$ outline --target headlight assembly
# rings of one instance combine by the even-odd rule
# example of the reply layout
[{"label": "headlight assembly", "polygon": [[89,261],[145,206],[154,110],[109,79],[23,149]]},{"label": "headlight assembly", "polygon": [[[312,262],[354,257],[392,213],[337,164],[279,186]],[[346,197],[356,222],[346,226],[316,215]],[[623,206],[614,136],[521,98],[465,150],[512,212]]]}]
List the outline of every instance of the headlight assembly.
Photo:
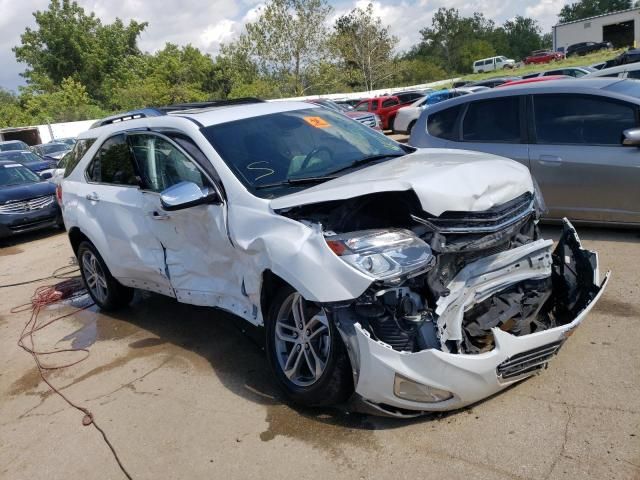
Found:
[{"label": "headlight assembly", "polygon": [[415,273],[426,270],[430,266],[433,256],[429,245],[408,230],[398,229],[383,229],[379,230],[364,230],[326,237],[326,242],[333,252],[347,263],[363,273],[377,280],[383,280]]}]

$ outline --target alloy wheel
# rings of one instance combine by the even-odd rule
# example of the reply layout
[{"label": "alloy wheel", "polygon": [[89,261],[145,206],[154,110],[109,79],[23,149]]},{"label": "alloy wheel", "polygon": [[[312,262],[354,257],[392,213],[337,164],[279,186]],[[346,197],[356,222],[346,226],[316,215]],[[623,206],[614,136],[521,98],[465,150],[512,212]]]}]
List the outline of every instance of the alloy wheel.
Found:
[{"label": "alloy wheel", "polygon": [[280,368],[289,381],[300,387],[307,387],[312,385],[320,379],[326,367],[330,355],[331,333],[326,312],[321,308],[306,302],[299,293],[294,292],[286,298],[279,309],[274,330],[276,355]]},{"label": "alloy wheel", "polygon": [[106,276],[96,256],[93,252],[87,250],[82,253],[82,267],[87,288],[89,289],[92,294],[99,302],[104,303],[108,296],[108,289]]}]

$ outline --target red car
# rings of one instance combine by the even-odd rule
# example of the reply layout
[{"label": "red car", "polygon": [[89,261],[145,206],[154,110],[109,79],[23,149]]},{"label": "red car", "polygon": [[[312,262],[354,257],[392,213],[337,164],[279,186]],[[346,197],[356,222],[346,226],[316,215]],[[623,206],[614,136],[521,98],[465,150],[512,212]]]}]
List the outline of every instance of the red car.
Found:
[{"label": "red car", "polygon": [[535,51],[529,56],[524,59],[524,64],[537,64],[548,63],[554,61],[561,60],[565,58],[564,54],[560,52],[546,51]]},{"label": "red car", "polygon": [[411,94],[402,93],[397,95],[380,97],[363,100],[355,106],[355,111],[366,111],[377,114],[381,120],[381,128],[384,130],[393,130],[393,122],[399,109],[412,103],[425,95],[412,93]]},{"label": "red car", "polygon": [[565,75],[550,75],[548,76],[543,76],[524,79],[507,82],[497,86],[496,88],[506,87],[511,86],[532,83],[547,81],[552,80],[569,79],[573,77]]}]

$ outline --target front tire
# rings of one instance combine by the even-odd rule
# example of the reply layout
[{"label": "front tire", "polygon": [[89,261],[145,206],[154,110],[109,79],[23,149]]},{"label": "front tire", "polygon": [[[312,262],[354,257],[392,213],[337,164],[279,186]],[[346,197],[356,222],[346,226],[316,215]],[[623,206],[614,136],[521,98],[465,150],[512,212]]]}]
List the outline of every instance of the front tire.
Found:
[{"label": "front tire", "polygon": [[131,302],[134,293],[134,289],[122,285],[112,276],[104,261],[93,244],[87,241],[80,242],[77,252],[77,257],[80,270],[83,280],[89,294],[95,303],[102,309],[106,311],[112,311],[126,306]]},{"label": "front tire", "polygon": [[266,321],[266,347],[269,364],[279,386],[292,402],[305,406],[319,406],[334,405],[346,401],[353,391],[353,382],[350,363],[343,342],[337,329],[325,309],[305,300],[300,294],[290,287],[283,287],[277,292],[269,309]]}]

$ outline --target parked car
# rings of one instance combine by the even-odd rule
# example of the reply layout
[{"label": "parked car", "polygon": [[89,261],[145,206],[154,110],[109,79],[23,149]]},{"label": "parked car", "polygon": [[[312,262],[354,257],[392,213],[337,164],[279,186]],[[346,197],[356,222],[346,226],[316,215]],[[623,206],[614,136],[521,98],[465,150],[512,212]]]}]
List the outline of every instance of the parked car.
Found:
[{"label": "parked car", "polygon": [[553,220],[569,217],[576,221],[597,224],[629,224],[640,227],[640,132],[638,118],[640,106],[640,82],[607,78],[539,82],[482,92],[472,97],[455,99],[442,106],[435,106],[422,114],[408,142],[415,147],[452,148],[480,151],[508,157],[527,166],[541,187],[549,211],[546,217]]},{"label": "parked car", "polygon": [[614,48],[611,42],[605,41],[607,42],[582,42],[571,45],[567,48],[566,52],[566,56],[568,57],[576,55],[583,56],[587,54],[607,49],[610,50]]},{"label": "parked car", "polygon": [[378,115],[367,112],[357,111],[353,109],[348,109],[328,99],[311,99],[307,102],[325,107],[342,114],[376,130],[381,131],[381,121]]},{"label": "parked car", "polygon": [[0,159],[0,238],[5,238],[21,233],[63,225],[59,207],[55,199],[55,188],[51,183],[44,181],[29,169],[22,165],[13,161]]},{"label": "parked car", "polygon": [[521,78],[526,79],[548,76],[561,76],[579,78],[589,74],[597,70],[591,67],[562,67],[564,68],[554,69],[542,72],[538,72],[525,75]]},{"label": "parked car", "polygon": [[466,87],[474,87],[481,86],[485,87],[494,88],[499,85],[509,82],[522,79],[521,77],[515,76],[510,76],[506,77],[495,77],[479,81],[466,85]]},{"label": "parked car", "polygon": [[607,282],[599,279],[597,254],[583,249],[573,227],[566,222],[554,253],[553,241],[540,238],[537,221],[542,201],[527,169],[513,161],[481,153],[440,150],[420,151],[397,143],[337,113],[302,102],[269,102],[185,111],[179,114],[125,121],[81,133],[79,142],[94,142],[80,161],[70,163],[61,186],[64,220],[88,292],[101,310],[114,310],[128,304],[136,287],[176,298],[180,302],[220,308],[264,329],[266,356],[276,382],[290,399],[302,405],[330,405],[350,400],[364,410],[399,417],[435,410],[450,410],[479,401],[543,369],[597,301]]},{"label": "parked car", "polygon": [[540,64],[547,63],[564,59],[565,57],[563,53],[545,50],[541,51],[532,52],[529,56],[524,59],[524,65],[535,64]]},{"label": "parked car", "polygon": [[480,73],[492,71],[497,70],[507,69],[511,69],[515,67],[515,60],[508,58],[504,56],[496,56],[489,58],[478,60],[473,63],[473,73]]},{"label": "parked car", "polygon": [[408,106],[403,107],[398,111],[393,125],[394,129],[394,133],[405,134],[410,134],[412,129],[423,110],[429,106],[439,103],[446,100],[470,93],[475,89],[482,89],[487,87],[470,87],[468,88],[462,87],[458,89],[447,89],[436,91],[425,97],[419,99]]},{"label": "parked car", "polygon": [[8,151],[23,150],[28,150],[29,146],[25,142],[18,140],[10,140],[6,141],[0,141],[0,152]]},{"label": "parked car", "polygon": [[50,142],[48,143],[63,143],[68,145],[72,147],[74,146],[76,142],[76,138],[74,137],[63,137],[65,138],[60,138],[54,139]]},{"label": "parked car", "polygon": [[505,83],[497,86],[496,88],[508,87],[509,86],[528,84],[532,83],[543,82],[554,80],[561,80],[573,78],[568,76],[560,75],[553,76],[542,76],[526,78]]},{"label": "parked car", "polygon": [[356,105],[362,101],[362,99],[345,99],[341,100],[336,100],[336,103],[350,107],[353,109]]},{"label": "parked car", "polygon": [[596,70],[590,67],[583,66],[585,67],[565,67],[551,70],[543,72],[541,76],[566,76],[570,77],[579,78],[583,77]]},{"label": "parked car", "polygon": [[33,152],[45,159],[58,160],[74,147],[66,143],[47,143],[33,146],[29,149]]},{"label": "parked car", "polygon": [[606,77],[623,78],[640,79],[640,63],[633,63],[629,64],[625,64],[600,70],[596,70],[590,73],[582,78]]},{"label": "parked car", "polygon": [[606,66],[607,62],[606,61],[604,62],[599,62],[589,65],[592,68],[596,70],[600,70],[607,67]]},{"label": "parked car", "polygon": [[30,151],[7,151],[3,152],[0,152],[0,160],[6,161],[10,161],[21,164],[37,174],[47,169],[53,168],[57,165],[55,161],[43,159],[43,158]]},{"label": "parked car", "polygon": [[640,62],[640,49],[630,49],[620,54],[606,64],[606,68],[633,63]]},{"label": "parked car", "polygon": [[417,100],[421,96],[409,95],[404,96],[398,95],[385,96],[363,100],[355,106],[355,111],[375,113],[381,120],[381,128],[384,130],[394,130],[393,122],[398,111],[401,107],[406,106]]},{"label": "parked car", "polygon": [[466,86],[473,83],[473,81],[469,80],[457,80],[459,81],[454,81],[452,84],[452,88],[458,88]]}]

